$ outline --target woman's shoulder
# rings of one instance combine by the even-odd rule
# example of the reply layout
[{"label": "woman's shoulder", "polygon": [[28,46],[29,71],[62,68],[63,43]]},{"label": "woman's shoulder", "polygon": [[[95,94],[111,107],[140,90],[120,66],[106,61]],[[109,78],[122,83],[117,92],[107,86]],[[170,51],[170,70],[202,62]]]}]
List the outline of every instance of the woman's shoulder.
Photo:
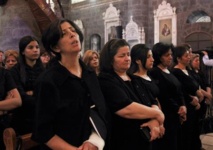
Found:
[{"label": "woman's shoulder", "polygon": [[153,78],[157,76],[159,76],[159,75],[162,71],[160,68],[156,67],[152,68],[152,69],[148,71],[148,75],[152,77]]},{"label": "woman's shoulder", "polygon": [[99,79],[113,79],[114,77],[114,75],[110,73],[102,72],[100,72],[98,76]]},{"label": "woman's shoulder", "polygon": [[183,73],[181,69],[177,68],[171,68],[170,71],[174,74],[178,74]]},{"label": "woman's shoulder", "polygon": [[2,67],[0,67],[0,79],[4,77],[6,75],[10,73],[9,70],[6,69]]}]

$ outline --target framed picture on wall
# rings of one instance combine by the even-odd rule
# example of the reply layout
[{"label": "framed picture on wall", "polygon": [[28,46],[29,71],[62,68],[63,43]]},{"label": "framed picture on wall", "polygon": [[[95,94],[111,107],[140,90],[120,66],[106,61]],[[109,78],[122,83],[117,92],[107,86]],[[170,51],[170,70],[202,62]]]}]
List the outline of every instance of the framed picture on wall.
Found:
[{"label": "framed picture on wall", "polygon": [[168,3],[164,0],[163,0],[161,4],[159,5],[157,10],[154,10],[154,43],[162,42],[175,45],[177,44],[177,22],[176,9],[175,7],[171,7],[170,3]]},{"label": "framed picture on wall", "polygon": [[160,20],[159,23],[159,42],[170,43],[172,43],[172,19],[163,19],[165,20]]}]

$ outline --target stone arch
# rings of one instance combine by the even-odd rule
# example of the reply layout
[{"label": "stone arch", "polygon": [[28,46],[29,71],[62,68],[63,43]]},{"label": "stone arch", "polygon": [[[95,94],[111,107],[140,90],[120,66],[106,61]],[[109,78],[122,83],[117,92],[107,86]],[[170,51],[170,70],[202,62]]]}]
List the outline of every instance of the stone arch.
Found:
[{"label": "stone arch", "polygon": [[213,38],[212,35],[207,32],[197,31],[196,32],[192,32],[185,37],[185,42],[190,44],[192,46],[192,50],[195,51],[203,50],[207,48],[207,47],[211,47],[213,46],[212,43]]},{"label": "stone arch", "polygon": [[[213,29],[212,22],[208,22],[202,23],[203,22],[193,23],[187,23],[187,20],[192,13],[198,11],[202,11],[206,13],[207,14],[211,14],[208,9],[206,9],[201,5],[198,4],[193,7],[189,9],[186,11],[177,14],[178,21],[177,25],[179,33],[178,31],[178,34],[177,43],[181,43],[185,42],[185,38],[191,34],[197,32],[202,32],[213,35]],[[212,21],[212,16],[211,19]]]}]

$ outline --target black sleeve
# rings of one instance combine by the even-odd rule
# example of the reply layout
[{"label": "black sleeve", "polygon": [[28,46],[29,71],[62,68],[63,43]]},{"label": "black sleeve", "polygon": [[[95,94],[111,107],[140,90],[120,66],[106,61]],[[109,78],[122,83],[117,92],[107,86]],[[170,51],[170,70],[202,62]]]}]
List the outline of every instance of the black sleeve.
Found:
[{"label": "black sleeve", "polygon": [[4,75],[6,83],[5,81],[6,92],[7,90],[7,92],[17,87],[16,86],[16,85],[12,77],[10,72],[7,70],[5,70],[5,75]]},{"label": "black sleeve", "polygon": [[51,139],[55,134],[54,129],[54,123],[55,125],[54,118],[55,114],[57,111],[57,102],[59,99],[59,93],[56,87],[50,82],[43,80],[40,78],[36,84],[35,92],[36,102],[36,107],[35,122],[32,139],[33,139],[38,142],[45,143]]},{"label": "black sleeve", "polygon": [[115,112],[125,107],[133,102],[122,87],[116,80],[117,79],[109,78],[101,78],[99,77],[100,84],[101,88],[102,91],[107,104],[112,111]]},{"label": "black sleeve", "polygon": [[24,89],[24,84],[21,80],[20,69],[19,71],[19,66],[17,63],[17,65],[13,67],[10,71],[11,71],[11,74],[14,80],[16,85],[17,85],[17,88],[21,96],[22,100],[22,106],[25,107],[25,106],[27,107],[31,107],[31,109],[33,109],[35,104],[35,100],[34,96],[28,95],[27,95],[25,90]]}]

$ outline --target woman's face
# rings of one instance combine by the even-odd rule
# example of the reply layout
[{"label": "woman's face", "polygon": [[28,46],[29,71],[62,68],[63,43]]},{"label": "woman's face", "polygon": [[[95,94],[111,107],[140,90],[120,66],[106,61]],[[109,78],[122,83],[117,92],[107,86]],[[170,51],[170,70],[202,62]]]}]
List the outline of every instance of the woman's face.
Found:
[{"label": "woman's face", "polygon": [[172,58],[173,60],[171,48],[170,50],[161,56],[160,61],[161,59],[161,64],[166,67],[170,67],[170,66],[172,63]]},{"label": "woman's face", "polygon": [[81,44],[79,38],[79,36],[74,28],[75,27],[72,27],[70,23],[66,22],[65,22],[61,24],[61,28],[63,35],[59,40],[56,47],[55,51],[61,53],[62,55],[65,54],[65,55],[71,53],[79,53],[81,49]]},{"label": "woman's face", "polygon": [[145,65],[147,70],[151,69],[152,68],[153,68],[154,59],[152,53],[152,52],[150,49],[147,54],[147,56],[146,65]]},{"label": "woman's face", "polygon": [[190,62],[190,55],[189,51],[187,51],[179,58],[178,59],[178,63],[179,63],[185,66],[188,66]]},{"label": "woman's face", "polygon": [[98,68],[99,64],[99,60],[97,54],[93,53],[92,56],[92,57],[89,63],[89,66],[93,68]]},{"label": "woman's face", "polygon": [[50,58],[51,57],[47,54],[45,53],[40,56],[41,61],[43,64],[47,64],[49,62]]},{"label": "woman's face", "polygon": [[39,45],[37,41],[31,41],[26,47],[22,54],[25,55],[25,59],[29,61],[33,61],[38,59],[40,55],[40,50]]},{"label": "woman's face", "polygon": [[129,68],[131,63],[130,50],[128,46],[123,46],[125,47],[120,47],[117,52],[115,56],[114,57],[113,62],[112,66],[113,64],[113,68],[115,72],[126,72]]},{"label": "woman's face", "polygon": [[17,65],[17,58],[16,60],[15,56],[11,55],[12,56],[8,56],[5,61],[5,65],[6,69],[11,69],[16,63]]},{"label": "woman's face", "polygon": [[200,62],[199,57],[197,57],[193,59],[191,63],[192,68],[196,70],[199,70],[200,68]]}]

